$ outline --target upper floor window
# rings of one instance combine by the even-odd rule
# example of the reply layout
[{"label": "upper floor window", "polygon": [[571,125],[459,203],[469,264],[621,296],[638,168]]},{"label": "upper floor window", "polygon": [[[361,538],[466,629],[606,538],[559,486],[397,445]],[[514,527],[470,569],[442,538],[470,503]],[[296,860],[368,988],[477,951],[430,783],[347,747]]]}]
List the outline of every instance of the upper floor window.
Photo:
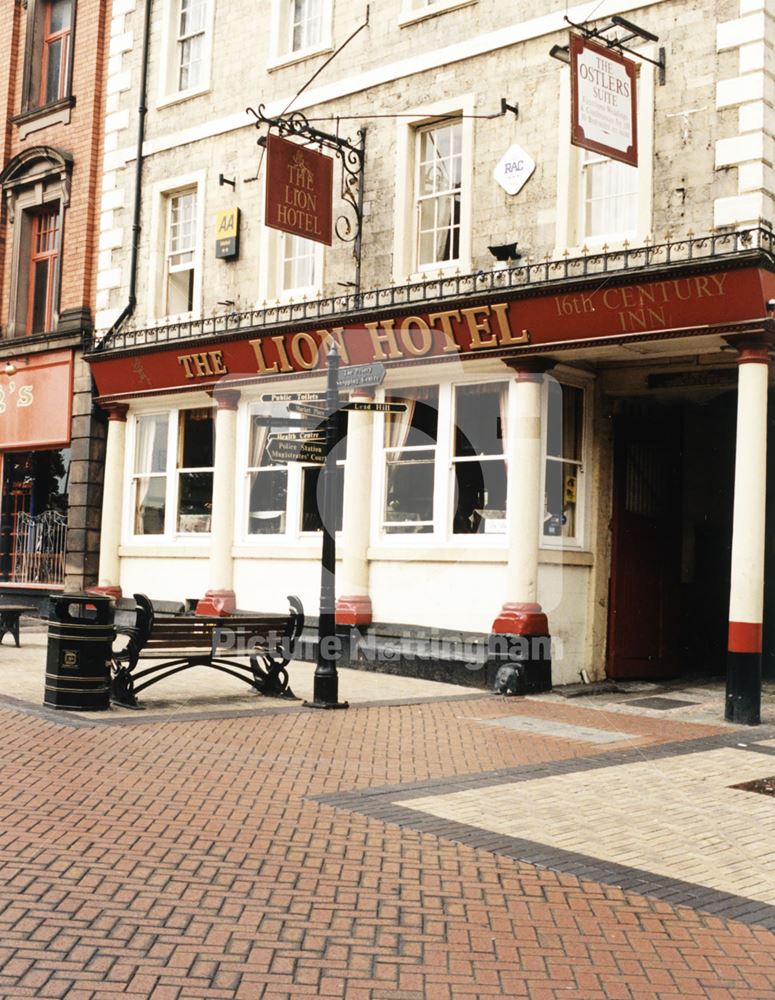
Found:
[{"label": "upper floor window", "polygon": [[72,0],[47,0],[44,5],[44,29],[41,80],[41,104],[52,103],[66,96],[67,88],[69,64],[71,56]]},{"label": "upper floor window", "polygon": [[321,52],[331,47],[332,0],[273,0],[272,23],[274,29],[272,65],[279,65]]},{"label": "upper floor window", "polygon": [[206,35],[206,16],[207,0],[180,0],[180,13],[178,23],[178,91],[184,91],[199,87],[203,81],[204,71],[204,54]]},{"label": "upper floor window", "polygon": [[168,198],[168,218],[165,293],[165,314],[172,315],[191,312],[194,307],[194,288],[196,273],[196,190],[191,190],[174,194]]},{"label": "upper floor window", "polygon": [[594,152],[583,150],[581,167],[582,213],[581,227],[585,238],[631,236],[637,232],[639,195],[638,180],[638,169]]},{"label": "upper floor window", "polygon": [[72,75],[72,57],[75,10],[75,0],[28,0],[27,35],[22,96],[22,112],[27,113],[56,104],[70,96]]},{"label": "upper floor window", "polygon": [[52,331],[58,281],[58,267],[60,251],[59,231],[60,227],[60,213],[58,203],[51,203],[41,210],[29,213],[30,243],[30,269],[27,299],[27,332],[31,334]]},{"label": "upper floor window", "polygon": [[462,177],[463,156],[462,151],[462,122],[458,121],[428,126],[417,131],[416,231],[416,263],[418,268],[430,267],[458,260],[460,255]]},{"label": "upper floor window", "polygon": [[53,147],[29,146],[11,159],[0,174],[0,181],[9,211],[9,244],[11,267],[6,335],[10,338],[54,332],[58,330],[63,230],[69,199],[72,158]]}]

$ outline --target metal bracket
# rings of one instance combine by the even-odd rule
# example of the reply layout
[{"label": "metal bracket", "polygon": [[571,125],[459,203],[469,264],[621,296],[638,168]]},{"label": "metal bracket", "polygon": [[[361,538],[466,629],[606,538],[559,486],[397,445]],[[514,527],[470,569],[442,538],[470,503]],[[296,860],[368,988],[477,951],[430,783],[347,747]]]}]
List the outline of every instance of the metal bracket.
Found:
[{"label": "metal bracket", "polygon": [[505,98],[501,98],[501,115],[505,115],[509,111],[514,114],[515,118],[519,118],[519,108],[518,104],[510,105]]},{"label": "metal bracket", "polygon": [[[586,39],[597,39],[601,41],[609,48],[625,52],[639,59],[655,66],[658,70],[658,82],[661,87],[666,81],[666,55],[664,46],[660,46],[658,61],[632,49],[626,44],[636,38],[640,38],[646,41],[659,42],[659,37],[636,25],[632,22],[618,15],[613,15],[608,24],[592,29],[583,24],[574,23],[569,17],[565,16],[564,20],[573,28],[582,33]],[[607,32],[613,31],[619,27],[629,33],[621,37],[617,36],[611,37],[606,36]]]},{"label": "metal bracket", "polygon": [[[308,143],[332,150],[341,162],[342,170],[340,196],[349,209],[337,218],[334,227],[337,236],[344,241],[353,243],[353,255],[355,263],[355,279],[353,283],[356,295],[360,293],[361,283],[361,257],[363,214],[365,146],[366,128],[357,130],[355,141],[322,131],[311,124],[304,114],[295,110],[286,116],[270,117],[265,114],[265,105],[260,104],[257,110],[248,107],[246,111],[256,119],[256,129],[265,125],[270,129],[275,128],[281,137],[300,137]],[[261,136],[257,142],[263,145]]]}]

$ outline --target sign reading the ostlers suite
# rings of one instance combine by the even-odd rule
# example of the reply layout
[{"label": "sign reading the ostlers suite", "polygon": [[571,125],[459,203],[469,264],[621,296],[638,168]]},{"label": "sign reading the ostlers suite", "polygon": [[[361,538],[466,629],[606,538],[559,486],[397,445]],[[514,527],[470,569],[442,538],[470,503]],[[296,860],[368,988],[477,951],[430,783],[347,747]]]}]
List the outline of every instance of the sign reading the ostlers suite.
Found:
[{"label": "sign reading the ostlers suite", "polygon": [[637,127],[636,67],[634,63],[613,50],[572,33],[570,39],[572,105],[571,142],[578,146],[633,166],[638,164]]},{"label": "sign reading the ostlers suite", "polygon": [[267,174],[265,216],[265,224],[272,228],[328,245],[332,243],[333,163],[330,157],[270,133],[267,142]]}]

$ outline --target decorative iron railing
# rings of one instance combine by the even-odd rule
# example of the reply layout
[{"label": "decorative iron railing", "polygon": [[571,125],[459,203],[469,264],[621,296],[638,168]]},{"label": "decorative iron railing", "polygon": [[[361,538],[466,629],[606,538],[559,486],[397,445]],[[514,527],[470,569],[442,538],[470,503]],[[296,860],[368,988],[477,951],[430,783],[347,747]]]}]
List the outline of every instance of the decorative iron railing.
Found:
[{"label": "decorative iron railing", "polygon": [[28,583],[52,585],[64,584],[65,551],[67,531],[67,517],[58,511],[48,510],[35,517],[22,511],[17,515],[13,533],[14,537],[11,580],[15,583]]},{"label": "decorative iron railing", "polygon": [[107,340],[96,335],[90,348],[95,354],[200,338],[213,338],[237,334],[241,331],[261,332],[296,324],[315,322],[334,322],[344,315],[404,308],[419,304],[478,296],[493,292],[545,287],[595,276],[658,270],[711,260],[722,260],[749,254],[753,256],[770,255],[775,263],[775,232],[763,226],[738,230],[715,232],[700,236],[690,233],[676,240],[669,233],[663,242],[631,247],[625,242],[621,248],[611,251],[604,245],[601,250],[573,256],[567,253],[556,259],[527,260],[466,274],[450,274],[367,291],[311,300],[304,300],[243,311],[232,311],[212,316],[136,329],[130,328],[116,332]]}]

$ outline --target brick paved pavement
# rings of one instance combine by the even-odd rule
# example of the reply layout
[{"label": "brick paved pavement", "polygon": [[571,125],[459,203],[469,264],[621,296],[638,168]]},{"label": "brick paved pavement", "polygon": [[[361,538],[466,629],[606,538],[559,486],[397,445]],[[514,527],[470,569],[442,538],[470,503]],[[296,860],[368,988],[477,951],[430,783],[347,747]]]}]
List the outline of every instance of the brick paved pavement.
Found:
[{"label": "brick paved pavement", "polygon": [[[775,937],[769,930],[533,864],[422,829],[383,820],[359,808],[358,795],[393,802],[397,785],[439,784],[462,775],[495,783],[519,769],[571,768],[613,753],[674,753],[667,743],[729,736],[729,730],[631,714],[616,716],[571,704],[477,697],[409,705],[365,707],[337,713],[289,710],[225,717],[104,724],[0,705],[0,997],[65,997],[69,1000],[286,997],[419,998],[529,997],[533,1000],[660,1000],[667,997],[764,1000],[775,996]],[[527,732],[480,722],[519,715],[628,735],[620,745]]]}]

